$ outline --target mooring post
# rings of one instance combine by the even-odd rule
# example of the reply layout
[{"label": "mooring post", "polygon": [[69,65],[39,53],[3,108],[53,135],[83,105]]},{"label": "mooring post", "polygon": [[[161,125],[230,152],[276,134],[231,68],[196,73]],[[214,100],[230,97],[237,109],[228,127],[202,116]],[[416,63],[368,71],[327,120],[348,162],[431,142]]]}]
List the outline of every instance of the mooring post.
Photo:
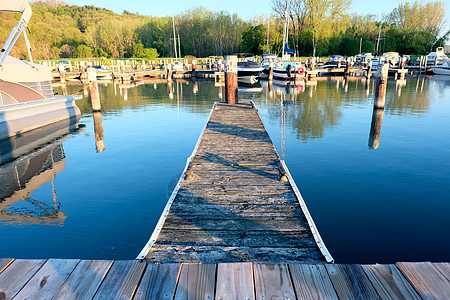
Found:
[{"label": "mooring post", "polygon": [[366,76],[369,77],[371,77],[372,67],[372,61],[369,61],[368,66],[367,72]]},{"label": "mooring post", "polygon": [[345,75],[349,75],[350,71],[350,60],[348,57],[346,60]]},{"label": "mooring post", "polygon": [[229,104],[234,104],[238,102],[238,93],[237,70],[237,56],[229,55],[231,56],[226,56],[225,67],[225,80],[226,92],[225,90],[226,102]]},{"label": "mooring post", "polygon": [[168,64],[167,67],[167,78],[168,80],[172,80],[172,74],[173,76],[172,68],[172,64]]},{"label": "mooring post", "polygon": [[374,108],[373,110],[371,126],[369,135],[369,139],[368,146],[373,149],[377,149],[379,147],[380,141],[380,136],[383,117],[384,113],[384,109],[380,109]]},{"label": "mooring post", "polygon": [[88,68],[87,71],[87,77],[90,84],[90,94],[92,109],[95,113],[95,111],[100,111],[101,109],[100,97],[99,95],[97,79],[96,70],[93,68]]},{"label": "mooring post", "polygon": [[65,84],[66,80],[65,82],[65,66],[61,65],[59,65],[58,68],[58,70],[60,74],[60,82],[61,84]]},{"label": "mooring post", "polygon": [[270,62],[269,69],[269,73],[268,77],[269,81],[273,81],[273,75],[274,63],[272,62]]},{"label": "mooring post", "polygon": [[377,81],[376,85],[375,96],[374,107],[382,109],[385,105],[385,101],[386,91],[388,73],[389,67],[389,63],[384,63],[386,64],[379,64],[377,68]]},{"label": "mooring post", "polygon": [[218,60],[217,61],[218,71],[219,73],[222,72],[222,60],[220,59]]},{"label": "mooring post", "polygon": [[94,128],[96,143],[96,148],[97,152],[103,152],[105,149],[102,120],[102,115],[101,111],[94,111],[93,114],[94,124]]}]

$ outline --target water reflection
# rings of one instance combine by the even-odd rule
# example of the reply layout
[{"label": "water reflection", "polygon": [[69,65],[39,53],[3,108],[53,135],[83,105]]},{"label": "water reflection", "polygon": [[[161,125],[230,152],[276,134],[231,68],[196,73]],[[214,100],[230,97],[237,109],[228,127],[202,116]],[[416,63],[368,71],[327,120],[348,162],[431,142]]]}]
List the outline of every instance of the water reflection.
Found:
[{"label": "water reflection", "polygon": [[103,133],[103,129],[102,112],[100,111],[95,111],[94,113],[93,111],[94,128],[96,144],[96,148],[97,152],[103,152],[105,149],[104,137]]},{"label": "water reflection", "polygon": [[[65,157],[62,145],[62,140],[79,127],[75,124],[67,124],[67,122],[61,122],[29,133],[14,140],[14,147],[7,153],[3,152],[0,157],[2,162],[9,161],[0,165],[0,214],[0,221],[9,224],[27,224],[62,225],[67,217],[60,210],[60,204],[57,200],[57,195],[54,180],[57,174],[65,168]],[[33,198],[34,191],[45,186],[52,195],[48,201],[40,201]],[[7,142],[1,141],[0,146]]]},{"label": "water reflection", "polygon": [[380,144],[380,138],[382,122],[384,113],[384,109],[380,109],[374,108],[373,111],[372,115],[372,119],[369,136],[369,142],[368,144],[370,148],[374,149],[378,149],[378,148]]}]

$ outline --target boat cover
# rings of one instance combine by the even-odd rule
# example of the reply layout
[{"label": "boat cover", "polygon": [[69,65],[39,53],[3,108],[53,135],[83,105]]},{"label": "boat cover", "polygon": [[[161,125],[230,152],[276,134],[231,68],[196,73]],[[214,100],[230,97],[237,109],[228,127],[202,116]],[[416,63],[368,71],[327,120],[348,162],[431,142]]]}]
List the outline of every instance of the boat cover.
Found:
[{"label": "boat cover", "polygon": [[0,0],[0,11],[20,12],[23,13],[22,18],[25,22],[25,24],[28,24],[29,19],[31,18],[32,12],[31,8],[29,4],[26,0]]}]

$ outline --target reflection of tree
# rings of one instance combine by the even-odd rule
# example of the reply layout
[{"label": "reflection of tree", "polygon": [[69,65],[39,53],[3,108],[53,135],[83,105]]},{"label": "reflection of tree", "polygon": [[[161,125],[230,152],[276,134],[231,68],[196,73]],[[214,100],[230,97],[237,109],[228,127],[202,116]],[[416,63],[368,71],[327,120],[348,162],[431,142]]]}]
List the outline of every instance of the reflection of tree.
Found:
[{"label": "reflection of tree", "polygon": [[[145,80],[145,84],[130,86],[128,90],[128,98],[126,102],[117,92],[118,88],[116,86],[116,96],[114,92],[114,83],[102,84],[99,83],[99,92],[103,115],[114,114],[120,113],[122,109],[135,109],[150,108],[155,105],[166,105],[170,107],[179,107],[185,110],[195,113],[207,113],[212,109],[212,104],[216,101],[221,101],[218,96],[218,88],[214,86],[214,81],[203,81],[201,80],[197,82],[198,92],[194,94],[192,82],[183,80],[174,80],[173,85],[174,99],[169,99],[167,84],[164,80],[155,79],[156,87],[151,80]],[[77,101],[77,105],[83,114],[90,114],[92,110],[89,97],[85,97],[81,100]],[[70,86],[69,94],[73,91],[81,89],[81,85],[77,86]]]},{"label": "reflection of tree", "polygon": [[[340,107],[343,101],[340,92],[336,92],[334,84],[329,84],[325,82],[320,82],[311,97],[306,93],[302,93],[295,95],[276,95],[273,101],[278,101],[283,101],[284,109],[286,115],[285,120],[286,125],[295,129],[297,138],[305,141],[312,139],[323,137],[325,129],[336,125],[341,117],[342,113]],[[281,110],[275,105],[269,112],[269,118],[273,120],[281,120]],[[290,99],[284,101],[283,98]]]}]

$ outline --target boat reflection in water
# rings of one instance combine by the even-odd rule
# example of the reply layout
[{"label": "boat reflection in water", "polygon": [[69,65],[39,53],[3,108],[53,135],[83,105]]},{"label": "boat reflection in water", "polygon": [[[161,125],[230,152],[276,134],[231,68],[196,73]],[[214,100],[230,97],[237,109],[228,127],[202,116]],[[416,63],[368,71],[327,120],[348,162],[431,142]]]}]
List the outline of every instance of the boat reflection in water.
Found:
[{"label": "boat reflection in water", "polygon": [[[65,157],[62,145],[63,139],[79,128],[77,124],[68,124],[64,122],[51,125],[20,136],[0,141],[1,156],[0,177],[0,222],[5,222],[9,224],[34,224],[62,226],[66,218],[65,214],[60,211],[60,204],[57,200],[57,195],[54,183],[55,176],[65,168]],[[51,200],[47,202],[35,200],[30,196],[38,189],[51,182]]]}]

